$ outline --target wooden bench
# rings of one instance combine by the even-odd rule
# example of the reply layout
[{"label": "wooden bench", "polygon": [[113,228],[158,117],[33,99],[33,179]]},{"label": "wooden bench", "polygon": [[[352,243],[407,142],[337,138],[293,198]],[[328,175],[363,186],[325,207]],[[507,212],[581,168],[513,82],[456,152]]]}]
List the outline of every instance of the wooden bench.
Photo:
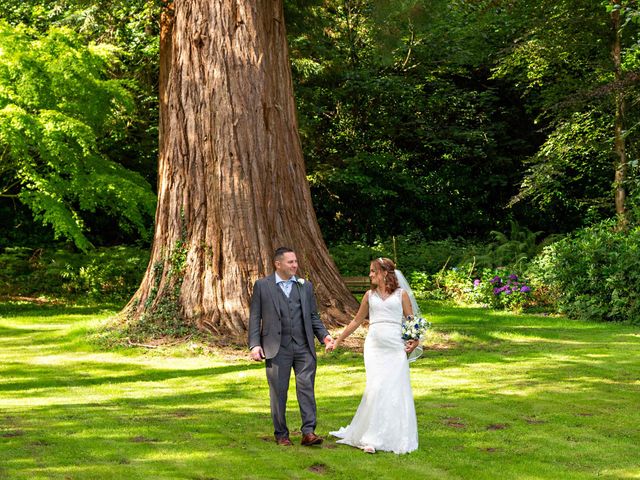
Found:
[{"label": "wooden bench", "polygon": [[352,293],[363,293],[367,291],[370,287],[370,282],[369,277],[365,276],[353,276],[351,277],[343,277],[343,280],[348,288]]}]

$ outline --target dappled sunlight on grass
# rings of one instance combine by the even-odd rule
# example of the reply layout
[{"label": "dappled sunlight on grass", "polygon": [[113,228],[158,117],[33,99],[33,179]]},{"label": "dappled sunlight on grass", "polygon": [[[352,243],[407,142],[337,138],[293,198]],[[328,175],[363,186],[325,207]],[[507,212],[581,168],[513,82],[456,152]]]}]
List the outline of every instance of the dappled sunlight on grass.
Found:
[{"label": "dappled sunlight on grass", "polygon": [[[273,443],[264,365],[250,362],[245,357],[229,358],[204,349],[186,351],[184,346],[152,351],[136,348],[107,351],[86,341],[86,337],[114,312],[98,308],[46,307],[41,317],[39,307],[0,304],[0,478],[146,479],[151,478],[334,478],[338,479],[383,478],[382,472],[393,472],[393,478],[555,479],[636,478],[637,459],[631,454],[640,442],[638,400],[640,392],[640,335],[637,327],[576,322],[559,317],[497,313],[478,308],[459,309],[433,303],[425,310],[433,324],[423,357],[410,366],[421,444],[419,451],[402,457],[384,453],[371,456],[327,438],[321,449],[300,447],[300,419],[292,377],[287,414],[295,446],[284,450]],[[357,341],[353,349],[319,354],[316,392],[320,435],[348,423],[358,405],[367,380]]]},{"label": "dappled sunlight on grass", "polygon": [[520,331],[518,332],[507,332],[500,331],[496,332],[491,332],[490,334],[494,339],[518,343],[540,343],[538,342],[554,343],[566,345],[584,345],[589,343],[587,342],[579,341],[567,339],[547,338],[539,336],[527,335]]},{"label": "dappled sunlight on grass", "polygon": [[640,479],[640,469],[635,468],[633,469],[610,469],[603,470],[602,474],[613,478],[617,478],[622,480],[625,479],[633,479],[635,480]]}]

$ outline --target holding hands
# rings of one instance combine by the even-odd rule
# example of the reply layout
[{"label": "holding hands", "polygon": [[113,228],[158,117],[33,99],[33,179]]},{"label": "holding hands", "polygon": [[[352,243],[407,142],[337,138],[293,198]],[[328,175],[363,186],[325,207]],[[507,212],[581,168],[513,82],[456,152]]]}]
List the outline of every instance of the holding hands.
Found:
[{"label": "holding hands", "polygon": [[324,339],[323,341],[325,345],[325,352],[329,352],[333,351],[336,347],[336,340],[335,340],[329,335],[327,335]]},{"label": "holding hands", "polygon": [[[417,348],[419,344],[419,340],[410,340],[405,342],[405,352],[408,354],[412,352]],[[331,352],[337,348],[341,344],[340,339],[333,340],[331,343],[327,343],[325,338],[326,352]]]},{"label": "holding hands", "polygon": [[[261,346],[256,346],[251,349],[250,354],[251,359],[255,361],[261,361],[266,358],[263,350]],[[336,340],[334,340],[329,334],[324,338],[323,342],[325,345],[325,351],[329,352],[335,349],[336,344]]]},{"label": "holding hands", "polygon": [[333,351],[338,347],[340,343],[339,339],[334,339],[331,344],[326,346],[326,352],[328,353]]},{"label": "holding hands", "polygon": [[[323,341],[325,345],[325,352],[329,353],[335,350],[341,343],[340,339],[333,339],[330,335],[325,337]],[[251,351],[250,355],[252,360],[257,361],[261,361],[265,359],[265,355],[263,350],[261,346],[255,346]],[[419,344],[419,340],[410,340],[405,343],[405,351],[410,354]]]}]

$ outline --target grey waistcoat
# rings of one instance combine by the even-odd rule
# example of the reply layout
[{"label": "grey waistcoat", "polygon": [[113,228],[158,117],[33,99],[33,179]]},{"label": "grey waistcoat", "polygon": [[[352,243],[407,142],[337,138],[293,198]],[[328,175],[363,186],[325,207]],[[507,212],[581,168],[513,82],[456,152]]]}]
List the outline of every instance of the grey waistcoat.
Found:
[{"label": "grey waistcoat", "polygon": [[284,314],[282,318],[282,327],[281,346],[287,346],[292,340],[299,345],[303,345],[307,342],[304,328],[299,287],[294,284],[291,289],[289,298],[287,298],[282,289],[278,286],[280,292],[279,299],[281,306],[281,310]]}]

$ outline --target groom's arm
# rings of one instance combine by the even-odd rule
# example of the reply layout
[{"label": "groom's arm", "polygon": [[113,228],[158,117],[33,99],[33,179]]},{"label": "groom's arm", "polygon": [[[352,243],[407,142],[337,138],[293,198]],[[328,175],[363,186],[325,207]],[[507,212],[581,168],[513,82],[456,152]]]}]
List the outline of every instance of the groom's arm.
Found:
[{"label": "groom's arm", "polygon": [[248,333],[248,345],[250,349],[257,346],[261,346],[261,342],[260,331],[262,314],[261,310],[260,291],[260,284],[258,280],[254,284],[250,307],[250,313]]},{"label": "groom's arm", "polygon": [[309,282],[308,290],[309,288],[309,303],[310,307],[312,328],[315,335],[322,344],[326,344],[325,340],[327,337],[331,338],[329,333],[323,323],[317,310],[317,304],[312,284]]}]

